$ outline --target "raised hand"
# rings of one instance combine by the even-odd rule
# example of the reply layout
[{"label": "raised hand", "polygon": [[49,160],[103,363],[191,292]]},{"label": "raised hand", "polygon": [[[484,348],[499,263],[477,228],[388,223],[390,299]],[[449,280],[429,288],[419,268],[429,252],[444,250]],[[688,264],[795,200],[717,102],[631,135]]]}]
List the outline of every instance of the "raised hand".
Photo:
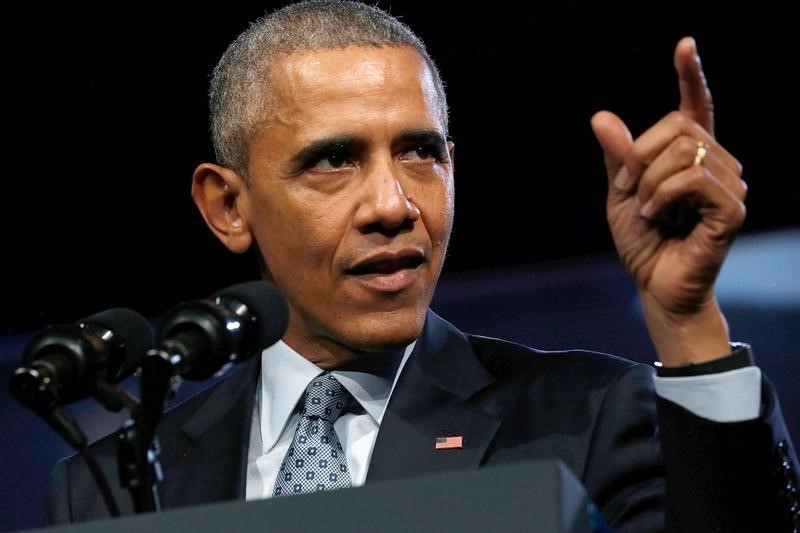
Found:
[{"label": "raised hand", "polygon": [[676,46],[674,60],[680,87],[680,109],[667,115],[635,140],[622,119],[607,111],[598,112],[592,119],[592,127],[603,150],[609,185],[607,216],[620,259],[633,277],[642,299],[647,325],[662,363],[669,366],[707,361],[730,353],[727,326],[715,299],[714,284],[733,237],[744,221],[747,185],[741,178],[741,164],[715,140],[713,104],[693,38],[684,38]]}]

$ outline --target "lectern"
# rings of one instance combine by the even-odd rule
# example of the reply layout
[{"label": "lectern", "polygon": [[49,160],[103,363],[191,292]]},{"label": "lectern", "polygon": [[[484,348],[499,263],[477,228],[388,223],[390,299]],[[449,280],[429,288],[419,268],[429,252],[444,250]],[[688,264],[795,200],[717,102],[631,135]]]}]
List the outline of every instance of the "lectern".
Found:
[{"label": "lectern", "polygon": [[463,471],[372,483],[361,487],[322,493],[250,502],[228,502],[104,520],[48,529],[52,533],[144,533],[260,532],[281,531],[325,533],[346,532],[418,533],[427,532],[508,532],[575,533],[603,530],[602,526],[592,521],[596,514],[591,512],[590,503],[581,484],[561,462],[556,460],[538,460],[491,467],[473,471]]}]

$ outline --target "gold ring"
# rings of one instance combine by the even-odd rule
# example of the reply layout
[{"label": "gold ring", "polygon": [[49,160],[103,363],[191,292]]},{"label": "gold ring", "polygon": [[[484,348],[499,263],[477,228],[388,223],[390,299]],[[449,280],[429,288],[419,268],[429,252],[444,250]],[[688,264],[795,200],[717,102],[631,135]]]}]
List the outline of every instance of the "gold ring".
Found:
[{"label": "gold ring", "polygon": [[700,166],[704,165],[708,155],[708,147],[703,141],[698,141],[693,163],[694,166]]}]

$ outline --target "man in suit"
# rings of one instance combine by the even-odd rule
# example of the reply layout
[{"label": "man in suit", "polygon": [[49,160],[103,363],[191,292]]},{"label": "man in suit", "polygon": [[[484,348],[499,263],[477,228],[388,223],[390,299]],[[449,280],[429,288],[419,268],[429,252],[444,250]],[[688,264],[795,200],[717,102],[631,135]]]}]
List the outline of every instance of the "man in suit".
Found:
[{"label": "man in suit", "polygon": [[[464,335],[428,310],[447,248],[453,217],[453,143],[448,136],[448,112],[442,81],[423,44],[404,25],[379,10],[358,3],[312,2],[291,5],[254,24],[231,45],[215,70],[211,93],[212,130],[219,163],[204,163],[195,170],[191,194],[211,230],[233,253],[259,247],[266,279],[281,288],[290,303],[290,325],[281,342],[213,388],[168,413],[160,430],[166,481],[162,493],[165,508],[235,498],[257,499],[458,468],[467,468],[557,455],[578,475],[612,527],[621,530],[691,529],[776,528],[796,517],[796,461],[772,389],[752,364],[748,346],[732,345],[714,294],[714,281],[734,235],[743,222],[745,187],[738,162],[713,137],[713,109],[693,40],[681,39],[674,54],[681,95],[680,107],[634,140],[623,121],[608,111],[595,114],[591,124],[604,153],[609,180],[608,217],[619,255],[638,286],[648,327],[662,364],[654,395],[650,369],[618,358],[582,352],[547,354],[497,340]],[[310,437],[302,432],[316,385],[327,386],[320,379],[333,381],[331,395],[341,395],[342,412],[307,423],[321,432],[343,476],[326,487],[312,470],[302,472],[314,483],[297,482],[293,453]],[[82,461],[73,459],[56,468],[47,507],[50,521],[82,520],[104,516]],[[93,446],[103,467],[113,472],[113,438]],[[435,448],[436,437],[462,436],[461,448],[444,452]],[[698,223],[680,229],[670,225],[674,210],[688,212]]]}]

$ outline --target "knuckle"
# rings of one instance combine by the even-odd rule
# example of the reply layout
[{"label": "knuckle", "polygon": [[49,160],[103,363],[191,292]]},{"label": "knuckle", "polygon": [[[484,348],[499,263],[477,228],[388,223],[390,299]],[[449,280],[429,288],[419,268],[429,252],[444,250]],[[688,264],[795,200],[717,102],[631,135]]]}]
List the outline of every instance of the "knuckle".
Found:
[{"label": "knuckle", "polygon": [[626,166],[630,169],[634,169],[643,166],[647,166],[650,162],[645,161],[646,153],[643,147],[634,143],[630,150],[625,158],[625,162]]},{"label": "knuckle", "polygon": [[747,208],[743,202],[736,202],[735,205],[733,217],[733,220],[737,228],[741,226],[746,218]]},{"label": "knuckle", "polygon": [[688,173],[687,177],[690,184],[697,185],[711,177],[708,169],[705,166],[697,165],[689,168],[687,172]]},{"label": "knuckle", "polygon": [[670,121],[674,124],[677,128],[682,129],[689,124],[690,120],[683,112],[679,111],[672,111],[668,116]]},{"label": "knuckle", "polygon": [[737,176],[741,177],[743,173],[743,166],[741,162],[737,159],[736,158],[732,158],[732,163],[734,168],[734,172],[738,175]]},{"label": "knuckle", "polygon": [[674,143],[673,143],[676,156],[683,160],[693,161],[694,158],[697,151],[697,141],[687,136],[682,136]]},{"label": "knuckle", "polygon": [[681,112],[677,110],[672,110],[674,111],[669,112],[666,117],[667,120],[673,123],[679,123],[683,116],[682,112]]},{"label": "knuckle", "polygon": [[742,201],[747,198],[749,187],[746,181],[740,179],[739,178],[738,183],[740,187],[740,192],[739,196]]}]

